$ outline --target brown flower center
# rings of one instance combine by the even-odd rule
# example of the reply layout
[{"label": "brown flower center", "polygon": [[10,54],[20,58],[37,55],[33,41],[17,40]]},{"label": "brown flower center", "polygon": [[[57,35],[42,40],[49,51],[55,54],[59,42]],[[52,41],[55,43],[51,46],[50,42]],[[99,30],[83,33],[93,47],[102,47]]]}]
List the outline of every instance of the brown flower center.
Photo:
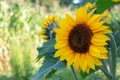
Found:
[{"label": "brown flower center", "polygon": [[90,40],[91,42],[92,35],[92,31],[88,28],[89,27],[84,24],[77,24],[70,32],[68,40],[70,46],[73,51],[83,54],[81,53],[85,53],[89,51],[89,47],[91,43]]}]

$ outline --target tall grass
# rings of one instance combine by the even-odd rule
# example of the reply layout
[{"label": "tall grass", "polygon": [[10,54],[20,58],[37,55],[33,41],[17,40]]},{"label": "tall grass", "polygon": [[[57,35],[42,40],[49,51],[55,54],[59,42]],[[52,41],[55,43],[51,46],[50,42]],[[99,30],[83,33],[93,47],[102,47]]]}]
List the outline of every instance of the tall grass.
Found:
[{"label": "tall grass", "polygon": [[[26,9],[25,6],[15,3],[11,5],[6,2],[2,1],[0,3],[0,31],[1,29],[0,36],[0,40],[1,40],[5,43],[5,47],[6,47],[8,51],[8,55],[10,56],[10,61],[9,61],[11,68],[12,69],[7,71],[3,70],[0,74],[0,76],[7,76],[5,79],[8,79],[7,77],[11,77],[10,79],[13,80],[30,80],[33,76],[39,66],[36,67],[34,64],[35,64],[35,59],[37,55],[36,48],[40,43],[39,31],[40,19],[41,15],[40,12],[37,12],[33,9],[32,11],[32,7],[29,9],[30,6],[27,7]],[[2,79],[4,78],[0,78],[0,80]],[[9,73],[11,74],[6,74]],[[1,52],[0,54],[2,54]],[[6,64],[5,62],[4,64]]]}]

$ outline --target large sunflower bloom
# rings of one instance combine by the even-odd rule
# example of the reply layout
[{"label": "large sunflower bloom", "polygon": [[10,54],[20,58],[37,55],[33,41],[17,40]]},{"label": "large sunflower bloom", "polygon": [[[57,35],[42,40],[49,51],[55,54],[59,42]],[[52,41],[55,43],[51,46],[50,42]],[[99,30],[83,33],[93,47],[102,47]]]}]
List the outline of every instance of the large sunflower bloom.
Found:
[{"label": "large sunflower bloom", "polygon": [[106,48],[104,47],[108,44],[107,43],[106,41],[111,40],[105,34],[112,32],[108,29],[110,27],[103,24],[106,22],[101,20],[103,20],[103,15],[98,14],[94,14],[95,9],[90,5],[93,5],[89,3],[84,6],[80,8],[76,11],[76,19],[75,19],[71,16],[68,14],[66,14],[66,17],[60,21],[59,20],[59,25],[60,27],[55,29],[56,35],[56,42],[55,49],[57,49],[57,51],[54,56],[55,57],[60,57],[60,61],[65,60],[67,61],[67,66],[74,64],[75,67],[78,71],[83,70],[81,71],[85,72],[89,73],[89,71],[91,67],[94,71],[95,69],[95,65],[100,66],[102,66],[102,61],[101,63],[100,59],[107,59],[108,52]]},{"label": "large sunflower bloom", "polygon": [[59,26],[57,25],[58,23],[57,24],[58,19],[58,16],[56,15],[54,16],[50,16],[43,21],[42,24],[41,28],[40,35],[44,40],[47,40],[53,37],[54,37],[55,33],[54,35],[54,28]]}]

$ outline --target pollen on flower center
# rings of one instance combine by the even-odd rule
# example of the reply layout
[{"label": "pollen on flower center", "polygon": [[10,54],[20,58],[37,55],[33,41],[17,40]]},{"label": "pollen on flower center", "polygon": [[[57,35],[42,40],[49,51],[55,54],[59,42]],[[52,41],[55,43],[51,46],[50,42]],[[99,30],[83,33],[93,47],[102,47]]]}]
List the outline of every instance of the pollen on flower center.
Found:
[{"label": "pollen on flower center", "polygon": [[78,24],[75,26],[74,27],[70,32],[68,40],[70,46],[73,51],[80,53],[84,53],[88,52],[90,44],[92,43],[90,42],[92,37],[92,31],[84,24]]}]

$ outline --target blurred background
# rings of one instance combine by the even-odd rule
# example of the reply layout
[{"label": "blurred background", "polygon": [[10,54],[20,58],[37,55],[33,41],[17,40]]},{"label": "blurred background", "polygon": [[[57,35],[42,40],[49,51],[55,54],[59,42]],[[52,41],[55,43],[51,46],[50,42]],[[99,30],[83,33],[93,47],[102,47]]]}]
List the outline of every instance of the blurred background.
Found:
[{"label": "blurred background", "polygon": [[[34,75],[35,75],[42,64],[42,60],[36,62],[37,52],[36,48],[41,45],[42,45],[43,41],[39,35],[41,23],[47,16],[51,15],[55,15],[55,14],[60,16],[60,18],[64,17],[66,13],[75,14],[75,10],[79,7],[85,4],[88,0],[5,0],[0,0],[0,80],[33,80]],[[111,25],[110,23],[112,31],[113,29],[113,31],[115,35],[117,31],[120,31],[120,6],[118,5],[116,5],[109,9],[110,15],[109,14]],[[51,78],[47,79],[43,78],[43,80],[74,80],[73,75],[70,69],[68,67],[67,69],[61,70],[55,73]],[[106,80],[106,78],[102,72],[101,71],[97,71],[95,74],[91,74],[86,80]],[[117,75],[120,75],[120,63],[118,63],[117,68]],[[92,3],[97,0],[89,0]],[[82,77],[78,75],[79,79],[82,79]],[[120,80],[120,76],[118,76],[118,80]],[[118,60],[119,61],[120,61],[119,57]],[[62,73],[64,70],[64,74]]]}]

